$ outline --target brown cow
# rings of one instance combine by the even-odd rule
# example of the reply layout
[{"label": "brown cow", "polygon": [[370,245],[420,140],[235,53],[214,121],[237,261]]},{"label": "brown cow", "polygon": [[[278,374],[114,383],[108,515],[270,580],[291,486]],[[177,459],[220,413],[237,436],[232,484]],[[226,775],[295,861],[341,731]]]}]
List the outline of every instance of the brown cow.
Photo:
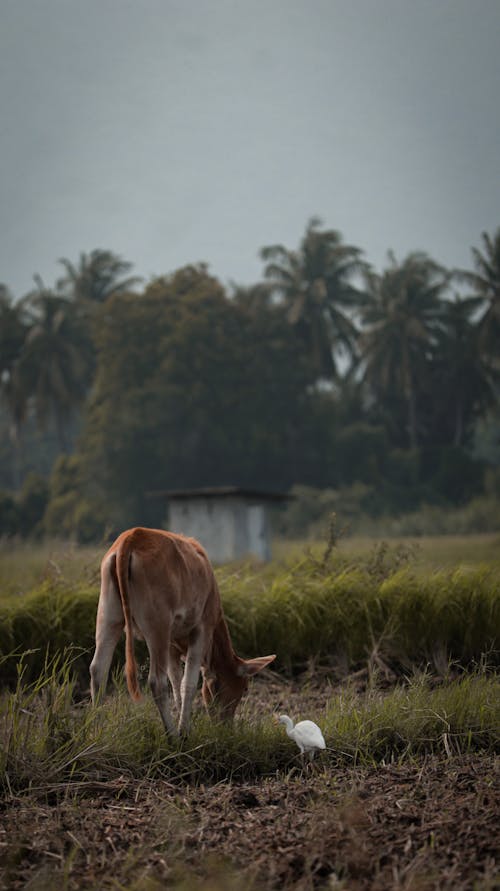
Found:
[{"label": "brown cow", "polygon": [[[245,660],[235,654],[223,612],[218,586],[206,552],[196,540],[166,531],[137,527],[122,533],[106,553],[101,564],[101,588],[96,620],[96,649],[90,668],[92,702],[96,702],[99,694],[105,687],[114,650],[124,628],[126,635],[126,678],[130,694],[134,700],[140,699],[133,636],[146,640],[150,658],[149,685],[167,732],[175,736],[177,732],[171,712],[167,677],[172,685],[175,703],[180,712],[178,730],[184,734],[188,730],[192,705],[201,668],[203,672],[202,696],[206,707],[223,718],[232,717],[248,685],[248,678],[264,668],[275,659],[275,655]],[[185,658],[184,673],[180,658]]]}]

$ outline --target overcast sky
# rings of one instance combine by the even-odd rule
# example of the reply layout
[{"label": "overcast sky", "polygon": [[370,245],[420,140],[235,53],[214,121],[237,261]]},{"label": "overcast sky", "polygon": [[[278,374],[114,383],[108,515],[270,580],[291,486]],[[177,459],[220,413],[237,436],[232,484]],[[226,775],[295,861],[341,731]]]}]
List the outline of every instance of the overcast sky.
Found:
[{"label": "overcast sky", "polygon": [[262,276],[261,246],[279,242],[296,248],[310,216],[319,215],[328,227],[339,229],[346,242],[359,246],[377,269],[383,268],[390,247],[399,259],[419,248],[447,266],[471,266],[470,246],[481,246],[481,231],[494,232],[500,224],[500,0],[41,0],[0,0],[0,215],[0,278],[17,298],[31,289],[35,272],[50,286],[62,271],[58,258],[74,260],[95,248],[109,249],[134,263],[134,272],[146,278],[171,272],[185,263],[205,261],[222,282],[254,283]]}]

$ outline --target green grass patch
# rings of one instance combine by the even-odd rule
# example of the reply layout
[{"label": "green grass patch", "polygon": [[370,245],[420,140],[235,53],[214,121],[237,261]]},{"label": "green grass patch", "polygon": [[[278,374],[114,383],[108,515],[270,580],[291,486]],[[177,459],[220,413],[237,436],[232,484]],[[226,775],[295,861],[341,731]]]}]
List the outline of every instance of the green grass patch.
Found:
[{"label": "green grass patch", "polygon": [[370,662],[375,656],[397,670],[430,664],[442,673],[451,659],[465,666],[481,659],[487,653],[493,664],[498,664],[500,631],[500,575],[493,566],[421,575],[409,567],[394,570],[376,561],[367,565],[325,566],[305,558],[275,575],[259,593],[249,592],[246,580],[240,587],[234,577],[220,579],[223,601],[236,649],[246,655],[276,652],[278,670],[299,671],[311,663],[341,667],[345,673]]},{"label": "green grass patch", "polygon": [[[299,751],[263,705],[257,713],[249,714],[244,707],[233,725],[213,724],[202,711],[196,713],[190,735],[183,740],[167,739],[156,709],[149,695],[138,705],[132,704],[122,686],[99,707],[74,703],[73,656],[68,653],[64,659],[54,659],[34,683],[25,684],[21,669],[16,690],[3,695],[0,704],[0,781],[7,792],[53,784],[112,780],[120,776],[148,779],[157,778],[194,784],[226,780],[249,781],[300,767]],[[421,756],[428,753],[446,755],[499,751],[500,738],[500,683],[497,676],[480,670],[433,688],[427,675],[420,675],[386,693],[371,688],[361,695],[348,686],[329,695],[325,709],[308,715],[322,726],[328,750],[320,756],[318,764],[371,764]]]},{"label": "green grass patch", "polygon": [[[451,661],[464,667],[479,663],[486,655],[492,667],[500,663],[500,574],[495,565],[428,572],[416,571],[407,551],[380,545],[356,561],[335,552],[326,555],[305,553],[285,564],[275,562],[265,566],[226,566],[217,570],[225,611],[236,651],[246,657],[277,653],[276,671],[294,675],[313,665],[334,668],[343,675],[359,668],[384,664],[395,673],[429,665],[442,675]],[[88,689],[88,669],[93,649],[98,588],[97,579],[73,581],[61,573],[47,578],[23,596],[0,599],[0,663],[2,684],[12,687],[16,683],[19,654],[27,653],[22,664],[26,682],[39,677],[47,659],[63,653],[70,646],[79,646],[81,655],[75,666],[82,690]],[[137,644],[138,662],[147,660],[145,646]],[[118,647],[114,665],[123,665],[123,646]]]}]

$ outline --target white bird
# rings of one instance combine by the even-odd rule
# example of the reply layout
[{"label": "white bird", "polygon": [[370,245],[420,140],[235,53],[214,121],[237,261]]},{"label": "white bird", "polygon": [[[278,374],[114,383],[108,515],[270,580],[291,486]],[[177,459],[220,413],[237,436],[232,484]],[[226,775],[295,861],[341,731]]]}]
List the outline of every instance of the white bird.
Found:
[{"label": "white bird", "polygon": [[311,761],[317,751],[326,749],[325,741],[321,730],[317,724],[309,720],[300,721],[294,726],[293,722],[289,716],[282,714],[279,718],[279,723],[284,724],[288,736],[295,741],[302,755],[307,752]]}]

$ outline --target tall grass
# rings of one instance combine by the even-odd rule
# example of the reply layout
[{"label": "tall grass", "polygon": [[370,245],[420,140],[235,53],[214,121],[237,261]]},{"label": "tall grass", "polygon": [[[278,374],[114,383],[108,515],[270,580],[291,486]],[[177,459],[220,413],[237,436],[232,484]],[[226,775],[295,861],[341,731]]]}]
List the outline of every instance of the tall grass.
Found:
[{"label": "tall grass", "polygon": [[[250,715],[244,711],[234,725],[215,725],[201,712],[196,714],[190,735],[181,741],[167,738],[152,700],[148,696],[138,705],[132,704],[123,688],[97,708],[73,703],[72,654],[68,652],[64,658],[51,660],[34,683],[25,684],[21,662],[17,688],[0,700],[0,779],[5,792],[63,783],[90,784],[127,776],[146,779],[157,778],[194,783],[219,781],[223,779],[254,780],[299,766],[298,750],[271,714]],[[480,670],[433,689],[425,674],[385,694],[373,688],[361,695],[348,688],[329,697],[325,710],[311,715],[322,726],[328,747],[319,764],[374,763],[434,753],[450,756],[456,753],[479,751],[495,752],[500,748],[500,681],[494,676]]]},{"label": "tall grass", "polygon": [[405,568],[383,577],[376,566],[373,570],[355,566],[337,569],[315,567],[304,561],[277,575],[259,596],[246,596],[233,581],[229,588],[222,579],[223,599],[236,648],[245,653],[278,653],[277,668],[291,671],[303,668],[312,659],[320,664],[340,666],[346,671],[367,663],[374,652],[398,669],[430,663],[440,670],[451,659],[466,665],[489,652],[492,663],[498,663],[500,632],[500,576],[494,569],[482,568],[471,571],[444,572],[423,576]]},{"label": "tall grass", "polygon": [[426,674],[418,675],[406,686],[398,686],[386,695],[372,690],[362,697],[346,690],[332,697],[328,705],[324,724],[327,735],[354,762],[384,761],[397,760],[401,755],[414,757],[423,754],[454,754],[483,750],[497,751],[500,744],[500,683],[497,678],[478,671],[434,688],[429,685],[429,678]]},{"label": "tall grass", "polygon": [[0,676],[3,684],[12,684],[17,678],[19,654],[24,653],[23,668],[25,678],[31,680],[38,676],[48,657],[63,653],[69,647],[78,643],[80,647],[78,666],[81,679],[87,675],[91,649],[93,645],[97,596],[96,590],[92,588],[68,586],[64,580],[47,580],[22,598],[0,602]]},{"label": "tall grass", "polygon": [[[302,671],[309,663],[333,667],[345,673],[371,663],[375,658],[399,672],[415,665],[431,665],[442,674],[451,659],[463,666],[479,661],[486,653],[492,665],[500,663],[500,573],[492,566],[427,573],[416,572],[397,555],[390,558],[382,548],[367,560],[352,563],[347,560],[321,561],[307,554],[285,566],[277,564],[262,568],[232,567],[218,570],[222,597],[235,648],[243,656],[277,653],[276,670],[291,673]],[[37,678],[48,655],[60,654],[70,645],[78,644],[82,651],[77,665],[81,685],[88,687],[88,668],[93,648],[98,586],[72,582],[62,577],[48,579],[23,597],[0,601],[0,673],[3,684],[15,684],[18,654],[29,651],[23,662],[26,680]],[[144,648],[137,645],[139,659],[146,658]],[[123,661],[123,651],[119,649],[116,664]]]}]

